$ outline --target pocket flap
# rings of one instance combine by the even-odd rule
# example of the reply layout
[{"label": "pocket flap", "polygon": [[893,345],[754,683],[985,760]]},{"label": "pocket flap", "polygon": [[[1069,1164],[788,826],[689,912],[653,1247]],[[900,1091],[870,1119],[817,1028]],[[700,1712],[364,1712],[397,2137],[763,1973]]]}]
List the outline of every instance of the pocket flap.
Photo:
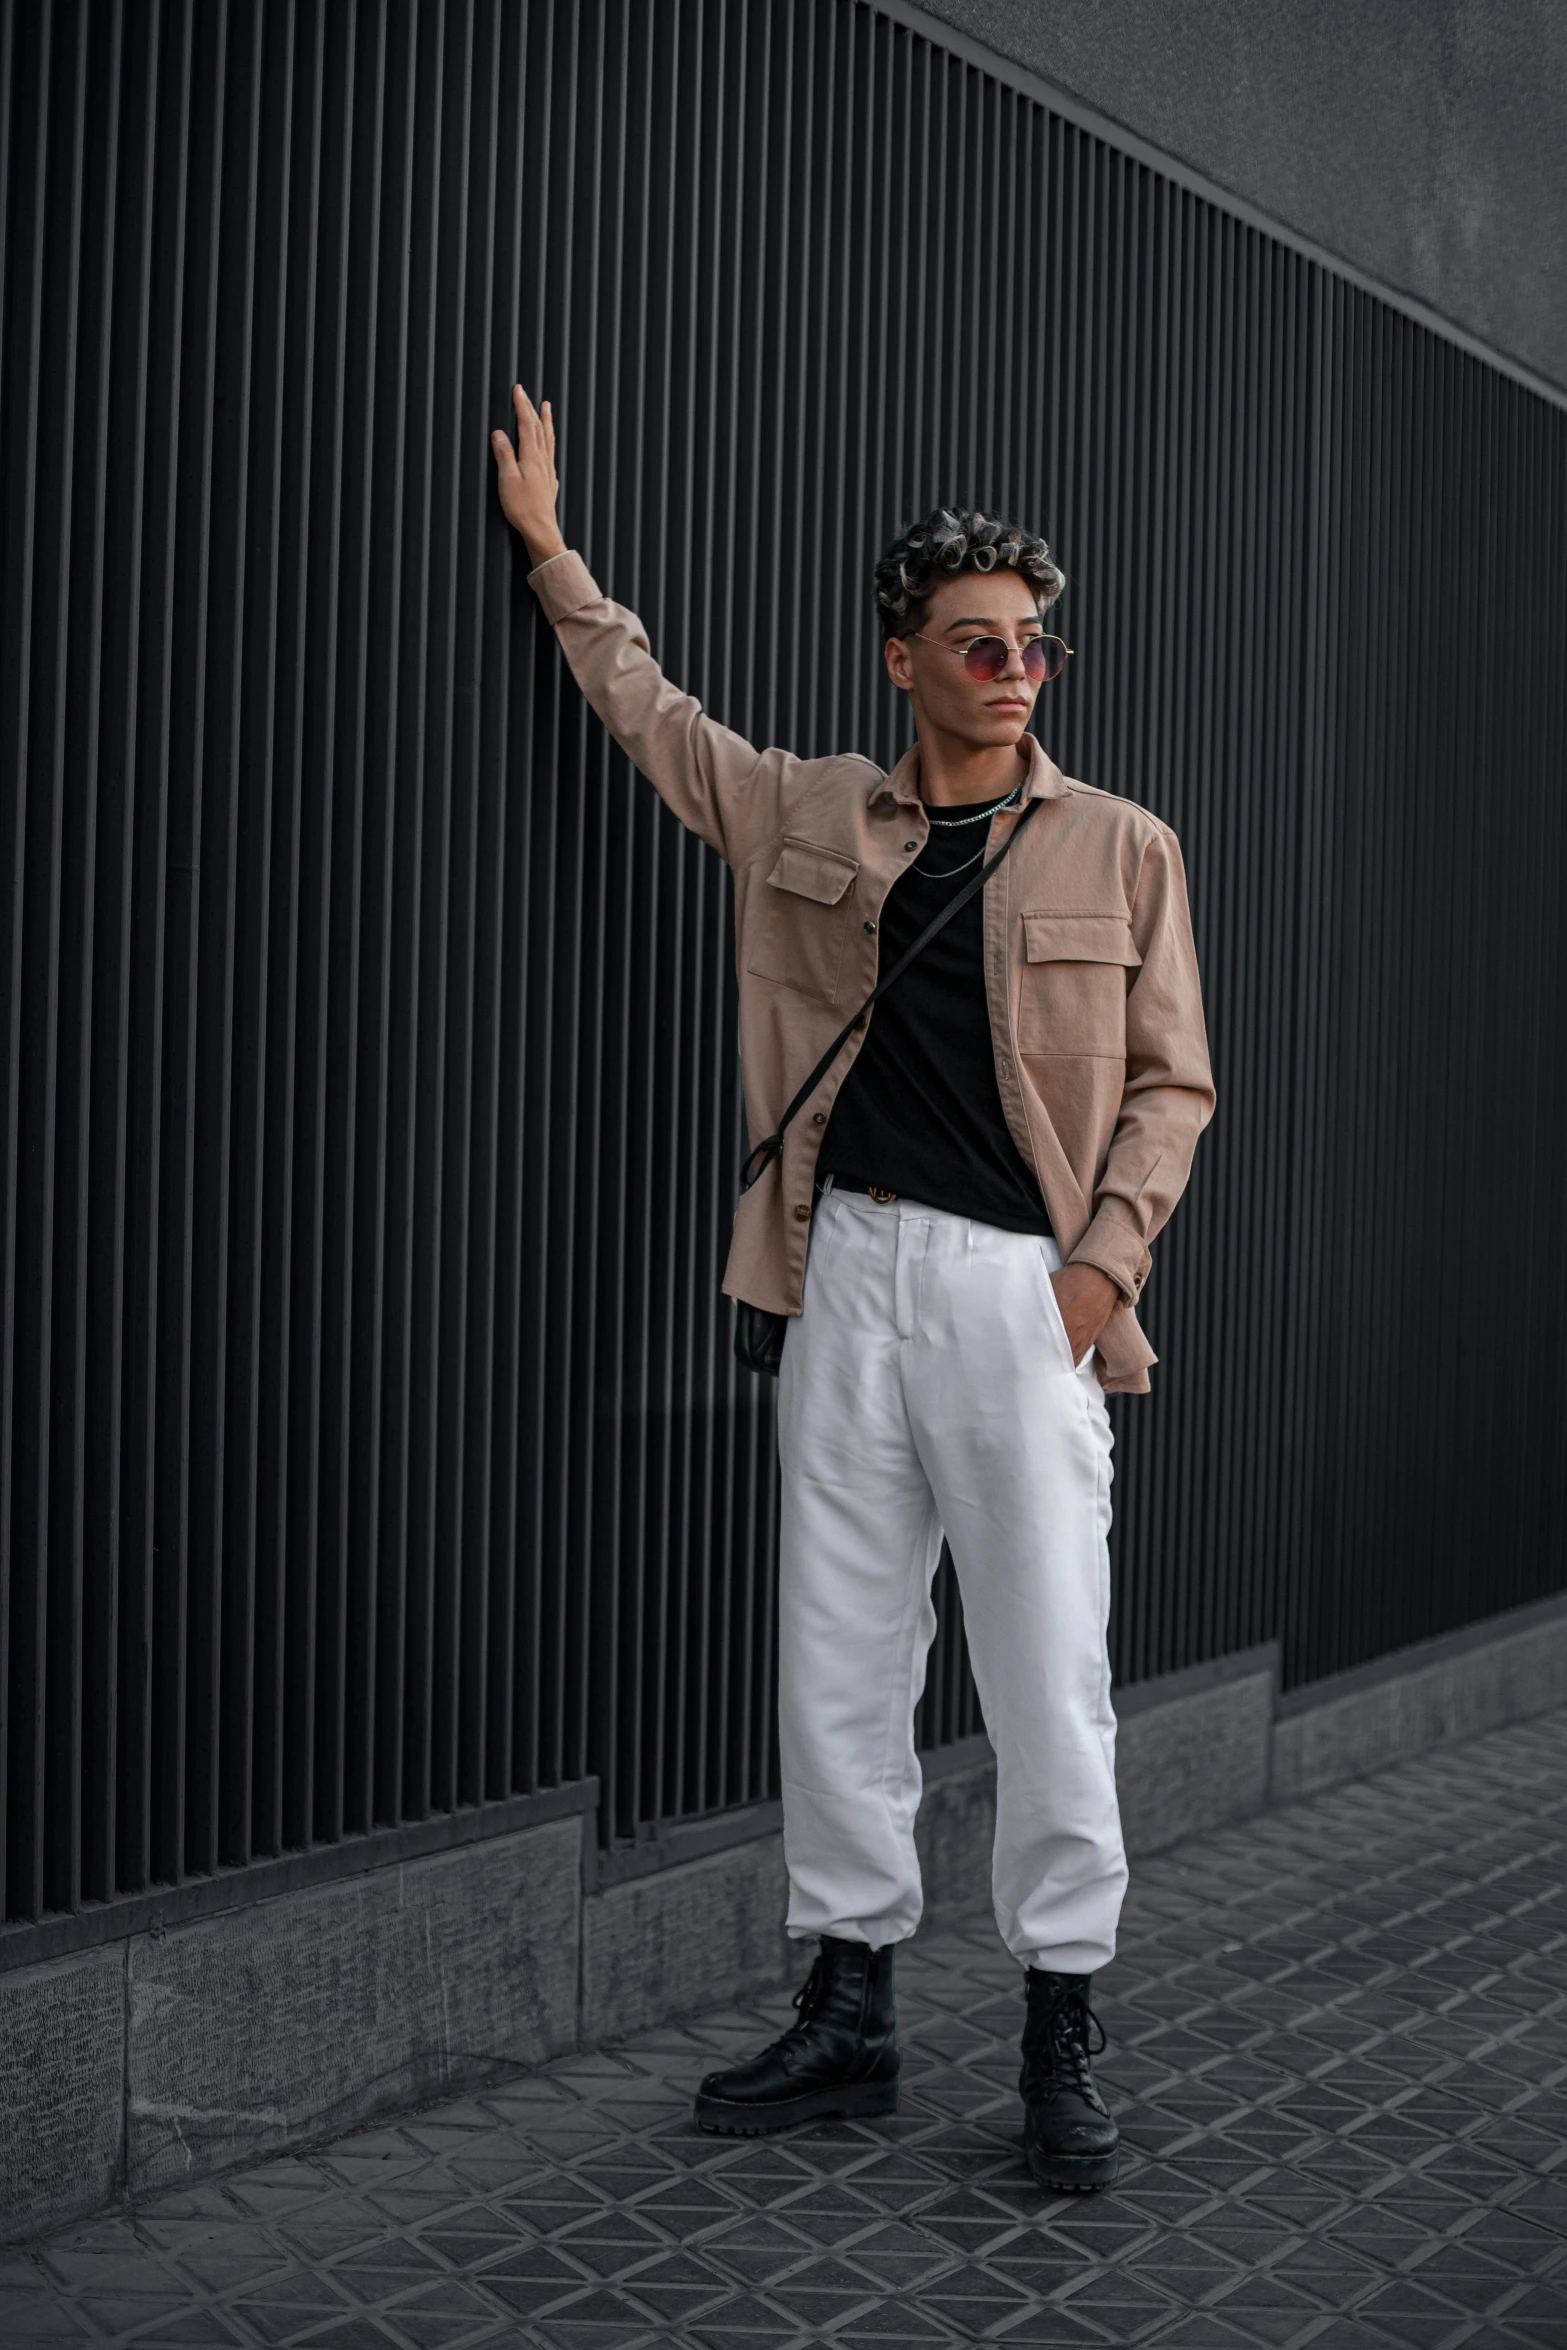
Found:
[{"label": "pocket flap", "polygon": [[859,861],[836,851],[801,841],[786,841],[767,880],[769,885],[830,906],[841,899],[859,871]]},{"label": "pocket flap", "polygon": [[1142,959],[1134,943],[1128,918],[1122,915],[1108,915],[1025,913],[1022,918],[1029,964],[1059,961],[1088,962],[1137,967]]}]

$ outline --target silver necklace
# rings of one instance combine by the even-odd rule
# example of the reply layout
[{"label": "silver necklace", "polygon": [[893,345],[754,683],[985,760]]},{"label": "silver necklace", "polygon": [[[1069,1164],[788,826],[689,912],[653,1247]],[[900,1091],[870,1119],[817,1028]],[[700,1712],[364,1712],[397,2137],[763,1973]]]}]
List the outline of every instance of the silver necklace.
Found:
[{"label": "silver necklace", "polygon": [[[944,830],[976,823],[1017,804],[1023,789],[1024,777],[1002,801],[968,816],[953,818],[936,818],[926,811],[929,823]],[[988,839],[973,856],[956,866],[936,871],[923,867],[917,862],[910,870],[923,878],[947,880],[967,871],[984,857]]]},{"label": "silver necklace", "polygon": [[958,817],[938,817],[927,807],[926,812],[930,825],[943,829],[948,829],[971,824],[987,819],[996,812],[1015,806],[1022,792],[1024,779],[1020,779],[1006,797],[997,803],[991,804],[970,815]]},{"label": "silver necklace", "polygon": [[956,866],[936,872],[923,868],[917,863],[908,870],[922,878],[941,879],[951,878],[967,870],[979,861],[985,854],[987,843],[982,845],[975,855]]}]

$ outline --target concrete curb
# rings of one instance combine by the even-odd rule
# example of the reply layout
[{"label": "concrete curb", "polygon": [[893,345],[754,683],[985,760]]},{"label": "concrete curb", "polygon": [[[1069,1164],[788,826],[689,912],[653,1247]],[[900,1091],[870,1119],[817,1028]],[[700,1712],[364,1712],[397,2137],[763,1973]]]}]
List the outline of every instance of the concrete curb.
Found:
[{"label": "concrete curb", "polygon": [[1297,1690],[1280,1702],[1272,1734],[1272,1799],[1286,1801],[1374,1772],[1389,1763],[1545,1711],[1567,1697],[1567,1601],[1550,1600],[1387,1657],[1327,1682]]}]

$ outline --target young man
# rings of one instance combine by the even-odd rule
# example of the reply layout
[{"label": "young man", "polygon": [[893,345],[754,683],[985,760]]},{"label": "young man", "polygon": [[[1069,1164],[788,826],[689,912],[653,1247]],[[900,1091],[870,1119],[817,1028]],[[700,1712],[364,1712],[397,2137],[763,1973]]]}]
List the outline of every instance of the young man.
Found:
[{"label": "young man", "polygon": [[663,678],[636,615],[606,599],[559,533],[550,405],[538,415],[516,386],[517,443],[494,434],[500,502],[532,555],[530,578],[586,698],[677,815],[734,869],[742,1057],[750,1137],[766,1137],[857,1004],[1036,801],[1007,859],[853,1033],[738,1210],[725,1290],[788,1321],[781,1367],[780,1738],[790,1934],[820,1939],[795,2026],[756,2058],[701,2082],[696,2119],[719,2131],[766,2132],[821,2115],[891,2113],[899,2088],[891,1961],[922,1911],[913,1829],[922,1783],[911,1727],[935,1624],[929,1592],[945,1532],[961,1586],[970,1656],[998,1766],[994,1914],[1026,1981],[1021,2084],[1029,2167],[1043,2185],[1094,2189],[1114,2181],[1119,2135],[1091,2076],[1091,1976],[1110,1959],[1127,1875],[1117,1805],[1108,1653],[1110,1432],[1104,1390],[1146,1390],[1152,1354],[1135,1318],[1153,1237],[1172,1212],[1214,1100],[1181,858],[1171,830],[1138,806],[1064,777],[1025,728],[1040,686],[1067,658],[1042,618],[1064,583],[1042,540],[979,515],[938,510],[889,549],[874,577],[889,680],[912,701],[917,740],[889,775],[852,753],[810,761],[743,742]]}]

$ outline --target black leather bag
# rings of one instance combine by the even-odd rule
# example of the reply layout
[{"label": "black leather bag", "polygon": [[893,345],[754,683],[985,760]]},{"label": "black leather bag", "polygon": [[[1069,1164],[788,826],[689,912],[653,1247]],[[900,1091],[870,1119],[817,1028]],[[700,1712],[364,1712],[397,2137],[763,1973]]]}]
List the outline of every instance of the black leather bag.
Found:
[{"label": "black leather bag", "polygon": [[[825,1077],[846,1042],[882,995],[897,981],[952,918],[979,892],[1004,860],[1041,802],[1029,799],[1023,805],[1005,843],[941,911],[884,976],[832,1042],[785,1110],[776,1130],[749,1153],[740,1171],[740,1194],[747,1192],[781,1153],[785,1130]],[[763,1375],[778,1376],[789,1316],[737,1300],[734,1333],[734,1354],[741,1367]]]},{"label": "black leather bag", "polygon": [[737,1300],[735,1311],[734,1354],[741,1367],[753,1372],[777,1377],[789,1316]]}]

